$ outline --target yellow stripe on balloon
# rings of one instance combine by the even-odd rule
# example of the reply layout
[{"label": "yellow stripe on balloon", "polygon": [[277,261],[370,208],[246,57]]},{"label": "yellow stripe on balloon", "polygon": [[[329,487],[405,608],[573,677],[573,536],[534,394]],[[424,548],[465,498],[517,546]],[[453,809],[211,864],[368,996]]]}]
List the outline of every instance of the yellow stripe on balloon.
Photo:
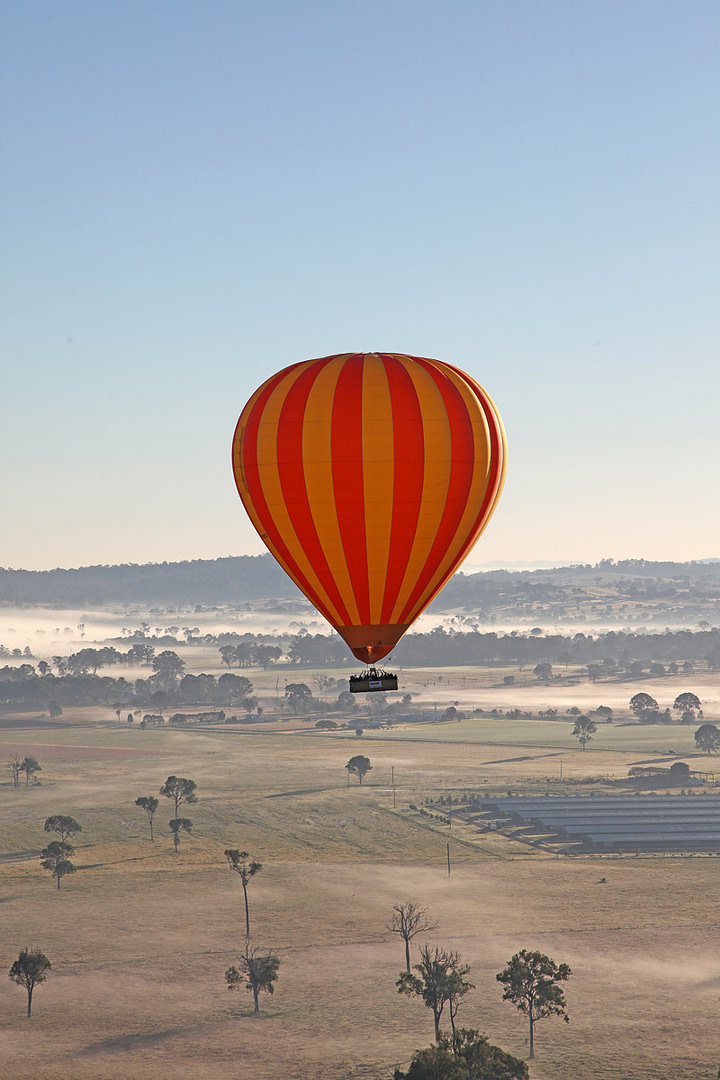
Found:
[{"label": "yellow stripe on balloon", "polygon": [[423,488],[417,527],[406,570],[389,623],[397,621],[424,567],[436,536],[445,507],[451,467],[451,435],[447,411],[440,391],[430,374],[401,355],[399,358],[410,374],[417,394],[423,421],[424,445],[424,467]]},{"label": "yellow stripe on balloon", "polygon": [[[385,587],[393,517],[394,452],[392,408],[385,366],[379,356],[369,353],[364,360],[363,373],[362,410],[363,486],[364,495],[370,618],[371,625],[380,622]],[[382,492],[382,498],[375,497],[378,491]]]},{"label": "yellow stripe on balloon", "polygon": [[343,355],[334,359],[321,370],[309,394],[305,408],[302,437],[304,474],[310,511],[332,577],[347,608],[351,621],[356,623],[360,621],[340,532],[334,495],[331,446],[332,416],[332,403],[338,377],[347,357]]}]

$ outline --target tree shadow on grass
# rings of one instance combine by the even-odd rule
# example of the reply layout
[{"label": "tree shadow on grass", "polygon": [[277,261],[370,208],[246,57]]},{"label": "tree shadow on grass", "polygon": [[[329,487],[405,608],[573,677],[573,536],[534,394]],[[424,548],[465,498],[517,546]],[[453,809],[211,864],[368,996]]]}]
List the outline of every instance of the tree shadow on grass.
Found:
[{"label": "tree shadow on grass", "polygon": [[190,1029],[185,1026],[164,1029],[160,1031],[129,1034],[103,1040],[89,1045],[78,1052],[78,1056],[91,1056],[106,1053],[123,1052],[146,1049],[162,1041],[180,1035],[186,1036]]}]

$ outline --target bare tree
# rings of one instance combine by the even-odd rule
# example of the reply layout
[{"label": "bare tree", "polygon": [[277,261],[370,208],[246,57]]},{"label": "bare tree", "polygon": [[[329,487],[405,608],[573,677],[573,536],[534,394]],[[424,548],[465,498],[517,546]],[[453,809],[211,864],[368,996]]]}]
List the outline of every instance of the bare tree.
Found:
[{"label": "bare tree", "polygon": [[27,994],[27,1017],[31,1018],[33,992],[35,987],[46,980],[47,974],[52,965],[48,958],[39,950],[26,948],[21,951],[17,960],[15,960],[9,972],[9,978],[19,985],[25,987]]},{"label": "bare tree", "polygon": [[15,754],[8,763],[8,767],[11,773],[14,787],[19,787],[19,776],[22,769],[22,762],[18,754]]},{"label": "bare tree", "polygon": [[432,920],[426,909],[413,901],[408,900],[403,903],[393,905],[392,914],[388,928],[391,932],[399,935],[405,944],[406,970],[410,974],[410,944],[414,937],[421,933],[431,932],[437,928],[437,922]]},{"label": "bare tree", "polygon": [[398,993],[419,997],[433,1013],[436,1043],[440,1041],[440,1019],[447,1004],[453,1034],[455,1034],[455,1020],[461,1000],[475,986],[464,977],[469,973],[469,966],[461,962],[458,952],[449,952],[438,947],[423,946],[420,951],[420,963],[413,968],[420,976],[402,972],[397,982]]},{"label": "bare tree", "polygon": [[229,868],[238,874],[242,884],[244,895],[246,923],[246,938],[250,937],[248,900],[247,887],[250,881],[262,868],[262,863],[250,860],[249,852],[233,849],[226,849],[224,853],[228,862]]}]

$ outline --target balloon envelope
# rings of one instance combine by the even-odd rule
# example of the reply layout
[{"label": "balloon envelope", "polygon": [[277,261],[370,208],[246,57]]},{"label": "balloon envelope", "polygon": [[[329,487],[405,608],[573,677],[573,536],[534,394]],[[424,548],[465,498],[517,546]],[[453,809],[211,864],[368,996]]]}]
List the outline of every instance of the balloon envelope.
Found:
[{"label": "balloon envelope", "polygon": [[233,441],[233,468],[238,491],[251,521],[273,555],[316,608],[334,626],[357,658],[369,664],[384,658],[447,581],[487,524],[499,497],[505,473],[506,445],[502,422],[490,398],[474,380],[460,370],[436,360],[389,353],[358,353],[331,356],[295,364],[270,378],[251,396],[239,419]]}]

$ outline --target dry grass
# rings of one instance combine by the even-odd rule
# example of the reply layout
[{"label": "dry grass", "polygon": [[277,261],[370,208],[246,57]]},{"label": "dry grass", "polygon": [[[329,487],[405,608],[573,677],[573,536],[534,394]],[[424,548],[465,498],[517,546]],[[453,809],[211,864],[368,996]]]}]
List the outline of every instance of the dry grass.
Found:
[{"label": "dry grass", "polygon": [[[560,752],[566,776],[621,775],[646,751],[645,729],[612,728],[612,747],[599,729],[596,748],[583,754],[556,724],[466,723],[362,737],[244,731],[139,731],[81,711],[63,718],[80,727],[5,730],[0,737],[0,760],[32,752],[43,764],[42,785],[17,791],[0,784],[0,897],[3,934],[0,961],[7,971],[23,945],[38,946],[54,961],[50,980],[37,990],[31,1023],[24,1018],[24,994],[7,979],[0,981],[3,1074],[22,1080],[144,1080],[150,1070],[171,1073],[176,1080],[249,1077],[253,1080],[336,1080],[391,1077],[392,1067],[432,1039],[431,1015],[419,1004],[397,995],[394,985],[403,951],[385,928],[392,903],[410,896],[428,905],[441,924],[434,939],[463,953],[477,987],[460,1017],[514,1053],[526,1052],[524,1019],[502,1001],[495,974],[518,948],[538,948],[574,969],[567,991],[571,1024],[548,1020],[539,1025],[533,1077],[548,1080],[691,1080],[715,1076],[720,1055],[716,1026],[720,976],[717,954],[717,858],[553,858],[502,839],[449,831],[406,812],[407,803],[443,791],[540,784],[556,777]],[[254,1018],[249,995],[228,993],[222,976],[242,945],[243,918],[241,885],[225,864],[223,849],[243,846],[266,865],[250,886],[252,936],[282,956],[277,992]],[[156,793],[169,772],[193,777],[200,800],[186,811],[195,826],[175,858],[167,831],[170,804],[161,799],[155,844],[148,842],[145,815],[132,804],[138,795]],[[41,824],[50,813],[70,813],[82,823],[75,860],[79,871],[57,890],[36,855],[48,839]],[[374,766],[364,785],[347,785],[344,764],[357,751],[368,754]],[[689,733],[679,728],[650,732],[659,748]],[[391,767],[395,769],[398,810],[392,810]],[[444,867],[448,839],[452,847],[452,876]]]}]

